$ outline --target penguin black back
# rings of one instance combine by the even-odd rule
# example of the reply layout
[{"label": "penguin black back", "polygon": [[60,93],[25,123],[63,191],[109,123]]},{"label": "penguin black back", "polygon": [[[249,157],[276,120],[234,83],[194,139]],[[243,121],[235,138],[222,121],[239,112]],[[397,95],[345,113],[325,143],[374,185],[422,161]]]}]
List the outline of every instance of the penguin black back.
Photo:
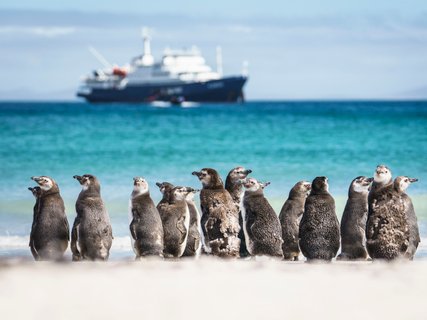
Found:
[{"label": "penguin black back", "polygon": [[282,248],[285,260],[297,260],[300,252],[299,245],[299,224],[304,211],[304,207],[307,196],[311,189],[311,183],[305,181],[297,182],[290,191],[288,198],[284,204],[279,215],[281,226],[283,243]]},{"label": "penguin black back", "polygon": [[300,223],[299,234],[300,239],[299,244],[303,255],[309,260],[324,260],[329,261],[336,256],[340,243],[339,223],[335,211],[335,202],[328,190],[328,179],[325,177],[316,177],[312,183],[312,188],[310,194],[306,200],[304,213]]}]

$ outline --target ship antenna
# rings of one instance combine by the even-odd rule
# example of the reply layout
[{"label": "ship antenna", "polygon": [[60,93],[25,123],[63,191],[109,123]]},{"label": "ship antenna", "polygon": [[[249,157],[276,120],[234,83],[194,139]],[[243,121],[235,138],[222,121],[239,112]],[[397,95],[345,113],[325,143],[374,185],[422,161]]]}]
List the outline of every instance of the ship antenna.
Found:
[{"label": "ship antenna", "polygon": [[88,48],[92,55],[106,68],[112,68],[112,65],[97,51],[94,47],[90,46]]},{"label": "ship antenna", "polygon": [[154,63],[154,59],[151,53],[150,39],[148,33],[148,28],[144,27],[142,29],[143,47],[142,64],[145,66],[150,66]]},{"label": "ship antenna", "polygon": [[249,64],[250,63],[246,60],[244,61],[243,62],[242,71],[242,75],[244,76],[248,76],[249,74],[248,68]]},{"label": "ship antenna", "polygon": [[223,73],[222,62],[222,50],[221,46],[217,46],[216,49],[216,56],[217,72],[219,75],[221,77]]}]

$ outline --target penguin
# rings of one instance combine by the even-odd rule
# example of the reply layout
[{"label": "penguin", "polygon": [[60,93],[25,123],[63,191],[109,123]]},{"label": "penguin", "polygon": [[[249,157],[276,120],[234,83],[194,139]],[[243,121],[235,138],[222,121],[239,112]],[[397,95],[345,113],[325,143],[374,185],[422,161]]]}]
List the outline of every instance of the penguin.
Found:
[{"label": "penguin", "polygon": [[[409,242],[407,250],[405,253],[405,257],[409,259],[409,260],[413,260],[415,254],[419,244],[421,240],[419,230],[416,213],[411,199],[405,192],[405,190],[401,195],[402,200],[404,203],[406,219],[407,219],[409,230]],[[410,185],[407,183],[413,183],[418,181],[419,179],[406,177],[409,180],[403,183],[408,184],[405,189]],[[403,190],[404,186],[401,187]]]},{"label": "penguin", "polygon": [[239,212],[239,220],[240,230],[238,236],[240,240],[240,257],[246,257],[250,255],[246,248],[245,238],[243,230],[243,221],[240,208],[241,200],[244,193],[243,186],[241,181],[247,177],[253,170],[243,168],[239,166],[231,170],[226,177],[225,188],[230,194]]},{"label": "penguin", "polygon": [[340,229],[342,247],[340,255],[337,258],[337,260],[366,260],[368,255],[366,249],[366,238],[365,234],[368,209],[368,195],[373,178],[368,178],[364,176],[354,178],[349,187],[348,198],[341,220]]},{"label": "penguin", "polygon": [[240,229],[239,222],[239,212],[229,192],[225,189],[222,181],[217,171],[210,168],[204,168],[200,171],[194,171],[192,174],[198,177],[201,182],[203,187],[200,193],[200,202],[202,214],[201,221],[204,243],[204,248],[206,252],[221,257],[238,257],[240,249],[240,241],[238,234]]},{"label": "penguin", "polygon": [[308,261],[315,260],[323,260],[330,261],[335,257],[340,246],[340,237],[339,224],[335,210],[335,201],[328,191],[329,186],[327,177],[321,176],[314,179],[312,183],[312,188],[310,193],[306,200],[304,212],[299,227],[299,243],[301,251]]},{"label": "penguin", "polygon": [[255,178],[249,178],[244,181],[245,192],[242,201],[241,209],[243,220],[243,226],[247,249],[251,256],[269,256],[283,258],[282,246],[283,242],[281,234],[281,227],[279,219],[263,193],[263,186]]},{"label": "penguin", "polygon": [[377,259],[392,260],[405,257],[407,251],[409,246],[410,233],[409,222],[407,216],[407,197],[403,196],[407,187],[411,184],[410,178],[403,176],[398,176],[391,185],[387,185],[376,192],[372,200],[372,212],[368,219],[366,228],[367,248],[369,254],[372,259]]},{"label": "penguin", "polygon": [[97,178],[89,173],[82,176],[76,175],[72,177],[77,180],[81,184],[82,188],[75,205],[77,215],[75,219],[72,231],[72,236],[71,247],[74,261],[83,260],[108,260],[113,238],[111,225],[109,216],[106,209],[100,193],[100,184]]},{"label": "penguin", "polygon": [[164,257],[169,258],[178,258],[182,256],[185,250],[187,242],[190,222],[190,212],[186,202],[186,198],[189,192],[187,188],[178,186],[175,186],[169,193],[168,202],[159,207],[159,211],[163,226],[164,234]]},{"label": "penguin", "polygon": [[201,252],[202,244],[201,234],[200,215],[199,211],[194,201],[194,197],[195,193],[201,191],[188,187],[187,188],[188,193],[185,199],[190,213],[190,217],[189,232],[187,240],[187,244],[184,252],[182,257],[199,257]]},{"label": "penguin", "polygon": [[311,183],[306,181],[300,181],[293,186],[294,187],[290,190],[289,195],[280,212],[279,217],[281,225],[281,231],[283,242],[282,249],[285,260],[289,260],[298,261],[300,251],[298,243],[299,237],[299,226],[304,210],[305,201],[311,189]]},{"label": "penguin", "polygon": [[132,218],[130,224],[130,230],[132,242],[132,247],[136,255],[136,259],[147,256],[158,256],[163,257],[164,241],[164,236],[162,223],[159,212],[150,196],[149,187],[147,181],[141,177],[133,177],[134,185],[133,190],[131,194],[129,210]]},{"label": "penguin", "polygon": [[33,209],[33,220],[32,229],[30,235],[30,245],[31,251],[35,260],[61,260],[67,248],[70,237],[68,221],[66,216],[64,203],[57,183],[51,178],[47,176],[35,176],[31,178],[40,186],[35,188],[31,191],[36,197],[36,203]]}]

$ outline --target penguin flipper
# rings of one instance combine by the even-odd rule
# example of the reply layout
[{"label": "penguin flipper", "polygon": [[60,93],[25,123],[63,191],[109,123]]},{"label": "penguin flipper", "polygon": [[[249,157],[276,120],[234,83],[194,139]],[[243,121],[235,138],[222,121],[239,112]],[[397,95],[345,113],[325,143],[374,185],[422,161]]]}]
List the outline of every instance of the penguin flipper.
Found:
[{"label": "penguin flipper", "polygon": [[131,235],[134,240],[137,240],[136,229],[135,223],[136,225],[136,223],[134,219],[132,219],[132,221],[130,225],[130,231]]},{"label": "penguin flipper", "polygon": [[186,238],[187,238],[188,230],[185,225],[185,218],[184,216],[179,218],[176,224],[176,228],[178,229],[181,234],[181,238],[180,245],[185,242]]},{"label": "penguin flipper", "polygon": [[78,248],[78,225],[80,224],[80,220],[78,216],[77,216],[74,222],[71,234],[71,245],[70,243],[71,250],[73,254],[73,261],[75,256],[79,258],[81,255],[81,254]]},{"label": "penguin flipper", "polygon": [[70,232],[68,220],[66,216],[64,216],[63,220],[65,229],[67,234],[67,241],[70,241]]}]

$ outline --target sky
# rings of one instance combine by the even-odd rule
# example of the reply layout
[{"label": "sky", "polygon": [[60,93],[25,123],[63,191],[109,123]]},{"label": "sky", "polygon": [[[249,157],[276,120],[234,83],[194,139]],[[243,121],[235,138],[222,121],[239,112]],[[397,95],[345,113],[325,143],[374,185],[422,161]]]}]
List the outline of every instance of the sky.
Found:
[{"label": "sky", "polygon": [[427,99],[427,1],[366,0],[246,1],[235,0],[197,1],[128,1],[90,1],[16,0],[0,3],[0,58],[3,74],[0,78],[0,100],[73,100],[82,76],[102,66],[89,52],[88,46],[93,46],[112,63],[123,65],[143,50],[140,32],[142,26],[150,27],[153,55],[159,60],[165,47],[180,48],[198,46],[210,65],[215,68],[215,47],[222,46],[224,74],[241,74],[243,60],[249,63],[249,80],[245,88],[246,97],[253,100],[312,99]]}]

